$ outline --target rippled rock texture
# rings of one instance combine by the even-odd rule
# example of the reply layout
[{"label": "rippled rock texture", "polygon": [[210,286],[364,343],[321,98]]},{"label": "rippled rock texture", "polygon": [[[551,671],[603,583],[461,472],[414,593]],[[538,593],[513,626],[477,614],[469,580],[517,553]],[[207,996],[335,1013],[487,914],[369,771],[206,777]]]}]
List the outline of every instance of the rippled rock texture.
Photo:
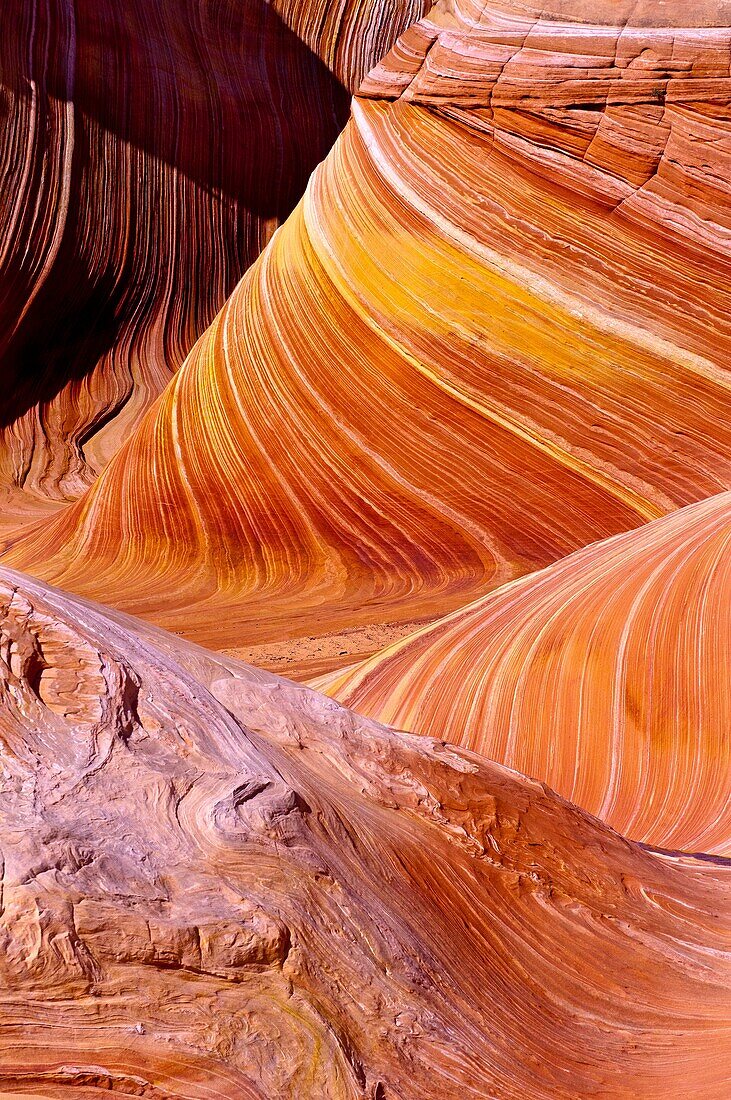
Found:
[{"label": "rippled rock texture", "polygon": [[125,4],[98,0],[6,0],[0,54],[0,364],[4,388],[0,410],[0,508],[25,518],[46,501],[76,498],[135,425],[215,315],[241,275],[302,195],[309,173],[324,156],[347,119],[350,90],[427,5],[411,0],[328,3],[324,0],[126,0]]},{"label": "rippled rock texture", "polygon": [[80,503],[14,546],[5,560],[69,588],[142,615],[209,646],[234,648],[434,618],[597,539],[623,531],[731,486],[731,435],[728,419],[729,314],[730,42],[721,7],[695,5],[691,14],[664,5],[661,26],[654,5],[611,5],[605,23],[570,4],[539,19],[515,5],[439,4],[365,80],[347,129],[311,180],[304,198],[235,291],[141,426]]},{"label": "rippled rock texture", "polygon": [[118,1095],[163,1098],[480,1098],[725,1096],[728,1050],[728,867],[687,857],[660,856],[629,843],[543,786],[441,741],[391,731],[308,690],[195,647],[6,570],[1,576],[0,688],[3,708],[2,850],[0,1095],[50,1097]]},{"label": "rippled rock texture", "polygon": [[317,683],[360,712],[401,727],[447,738],[541,780],[625,834],[660,847],[731,854],[731,699],[725,685],[731,655],[731,493],[684,508],[639,529],[586,548],[544,570],[510,584],[359,665]]}]

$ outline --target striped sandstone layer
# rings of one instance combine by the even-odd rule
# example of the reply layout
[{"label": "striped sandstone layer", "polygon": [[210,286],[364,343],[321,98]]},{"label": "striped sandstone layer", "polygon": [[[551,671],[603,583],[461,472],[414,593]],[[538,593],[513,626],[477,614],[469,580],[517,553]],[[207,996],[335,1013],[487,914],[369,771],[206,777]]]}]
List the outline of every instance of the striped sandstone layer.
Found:
[{"label": "striped sandstone layer", "polygon": [[655,854],[632,844],[539,784],[444,742],[391,731],[305,688],[203,651],[147,626],[5,570],[1,576],[0,686],[3,752],[0,1096],[41,1098],[141,1096],[157,1100],[283,1100],[291,1096],[361,1100],[506,1100],[600,1096],[652,1100],[685,1095],[724,1100],[728,1085],[729,864]]},{"label": "striped sandstone layer", "polygon": [[348,0],[335,6],[323,0],[216,0],[127,0],[122,4],[101,0],[6,0],[0,49],[0,335],[0,504],[6,524],[50,502],[77,497],[133,428],[217,312],[240,277],[301,196],[308,177],[347,120],[349,92],[426,6],[423,0]]},{"label": "striped sandstone layer", "polygon": [[731,428],[728,417],[731,131],[731,33],[725,5],[662,6],[663,24],[653,19],[657,4],[562,5],[537,19],[524,4],[441,4],[410,32],[365,81],[344,134],[311,180],[303,200],[244,278],[153,409],[88,494],[58,519],[15,541],[4,560],[217,648],[249,647],[437,617],[567,553],[731,486]]},{"label": "striped sandstone layer", "polygon": [[318,686],[360,712],[396,726],[446,738],[541,780],[626,835],[664,848],[731,854],[731,698],[727,683],[731,657],[731,492],[680,510],[640,529],[588,547],[534,575],[520,579],[346,672],[318,681]]}]

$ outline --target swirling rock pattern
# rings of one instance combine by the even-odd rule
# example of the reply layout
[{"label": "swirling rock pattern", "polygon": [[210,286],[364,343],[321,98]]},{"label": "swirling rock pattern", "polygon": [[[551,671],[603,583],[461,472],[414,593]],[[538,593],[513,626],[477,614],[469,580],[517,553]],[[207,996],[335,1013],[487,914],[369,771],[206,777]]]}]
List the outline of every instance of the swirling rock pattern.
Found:
[{"label": "swirling rock pattern", "polygon": [[347,120],[349,91],[426,6],[423,0],[304,2],[252,0],[131,0],[120,5],[99,0],[7,0],[0,49],[0,361],[4,386],[0,409],[0,510],[25,518],[46,501],[76,498],[136,424],[272,233],[302,195],[307,178]]},{"label": "swirling rock pattern", "polygon": [[542,17],[517,4],[439,4],[365,81],[347,129],[312,179],[300,205],[245,277],[142,425],[87,495],[57,520],[15,542],[5,560],[78,592],[98,597],[216,648],[262,645],[272,641],[432,619],[578,548],[730,487],[729,324],[730,35],[721,5],[694,6],[693,18],[666,4],[658,26],[653,5],[613,5],[607,22],[570,3]]},{"label": "swirling rock pattern", "polygon": [[363,663],[317,684],[345,703],[382,721],[448,738],[545,782],[628,836],[666,848],[731,854],[731,699],[725,686],[731,655],[731,494],[726,493],[683,509],[639,529],[589,547],[532,576],[522,578]]},{"label": "swirling rock pattern", "polygon": [[2,714],[0,1095],[44,1098],[107,1095],[261,1100],[297,1096],[388,1100],[594,1096],[663,1098],[688,1094],[720,1100],[728,1094],[729,866],[642,850],[538,784],[438,740],[395,732],[343,709],[315,692],[223,658],[6,570],[1,575],[0,685]]}]

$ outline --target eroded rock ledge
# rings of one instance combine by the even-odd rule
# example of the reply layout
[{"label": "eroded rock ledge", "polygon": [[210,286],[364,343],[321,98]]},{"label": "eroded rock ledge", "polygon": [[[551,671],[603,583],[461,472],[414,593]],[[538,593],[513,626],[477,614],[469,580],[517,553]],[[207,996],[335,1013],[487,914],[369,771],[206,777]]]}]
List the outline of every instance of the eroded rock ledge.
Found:
[{"label": "eroded rock ledge", "polygon": [[533,781],[437,740],[397,732],[358,716],[304,687],[208,654],[178,639],[5,570],[1,582],[2,882],[0,1095],[58,1097],[117,1094],[155,1099],[268,1097],[441,1098],[612,1096],[725,1095],[723,1028],[728,984],[728,868],[725,864],[647,853]]}]

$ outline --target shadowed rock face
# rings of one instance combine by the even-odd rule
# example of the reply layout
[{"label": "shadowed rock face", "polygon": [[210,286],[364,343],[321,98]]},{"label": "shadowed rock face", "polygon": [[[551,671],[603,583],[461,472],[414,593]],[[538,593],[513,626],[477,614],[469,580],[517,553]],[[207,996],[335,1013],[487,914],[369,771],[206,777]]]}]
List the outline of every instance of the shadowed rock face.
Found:
[{"label": "shadowed rock face", "polygon": [[347,118],[350,90],[425,6],[408,0],[380,3],[268,3],[263,0],[149,0],[124,3],[11,0],[5,5],[0,60],[0,368],[5,388],[0,403],[0,486],[4,507],[25,516],[34,504],[77,497],[136,423],[303,191],[310,172],[327,151]]},{"label": "shadowed rock face", "polygon": [[590,546],[537,573],[506,586],[347,671],[317,681],[317,685],[360,712],[401,727],[441,736],[546,782],[562,794],[635,839],[666,848],[731,854],[731,807],[728,796],[731,773],[730,704],[726,681],[730,661],[731,494],[726,493],[686,508],[629,533]]},{"label": "shadowed rock face", "polygon": [[613,5],[594,13],[570,4],[539,17],[521,5],[443,4],[411,31],[363,83],[351,121],[295,211],[245,277],[160,400],[90,492],[56,521],[15,542],[4,560],[219,648],[263,645],[280,640],[434,618],[569,552],[731,486],[728,386],[729,166],[731,159],[729,36],[722,6],[698,7],[692,18],[669,5],[653,24],[655,6]]},{"label": "shadowed rock face", "polygon": [[160,632],[5,570],[0,581],[3,775],[0,805],[2,846],[0,1095],[83,1098],[114,1093],[159,1098],[351,1097],[356,1098],[613,1097],[724,1096],[728,1048],[722,1032],[729,976],[722,946],[728,923],[728,867],[643,851],[534,782],[437,740],[395,732],[347,711],[312,691],[207,653]]}]

